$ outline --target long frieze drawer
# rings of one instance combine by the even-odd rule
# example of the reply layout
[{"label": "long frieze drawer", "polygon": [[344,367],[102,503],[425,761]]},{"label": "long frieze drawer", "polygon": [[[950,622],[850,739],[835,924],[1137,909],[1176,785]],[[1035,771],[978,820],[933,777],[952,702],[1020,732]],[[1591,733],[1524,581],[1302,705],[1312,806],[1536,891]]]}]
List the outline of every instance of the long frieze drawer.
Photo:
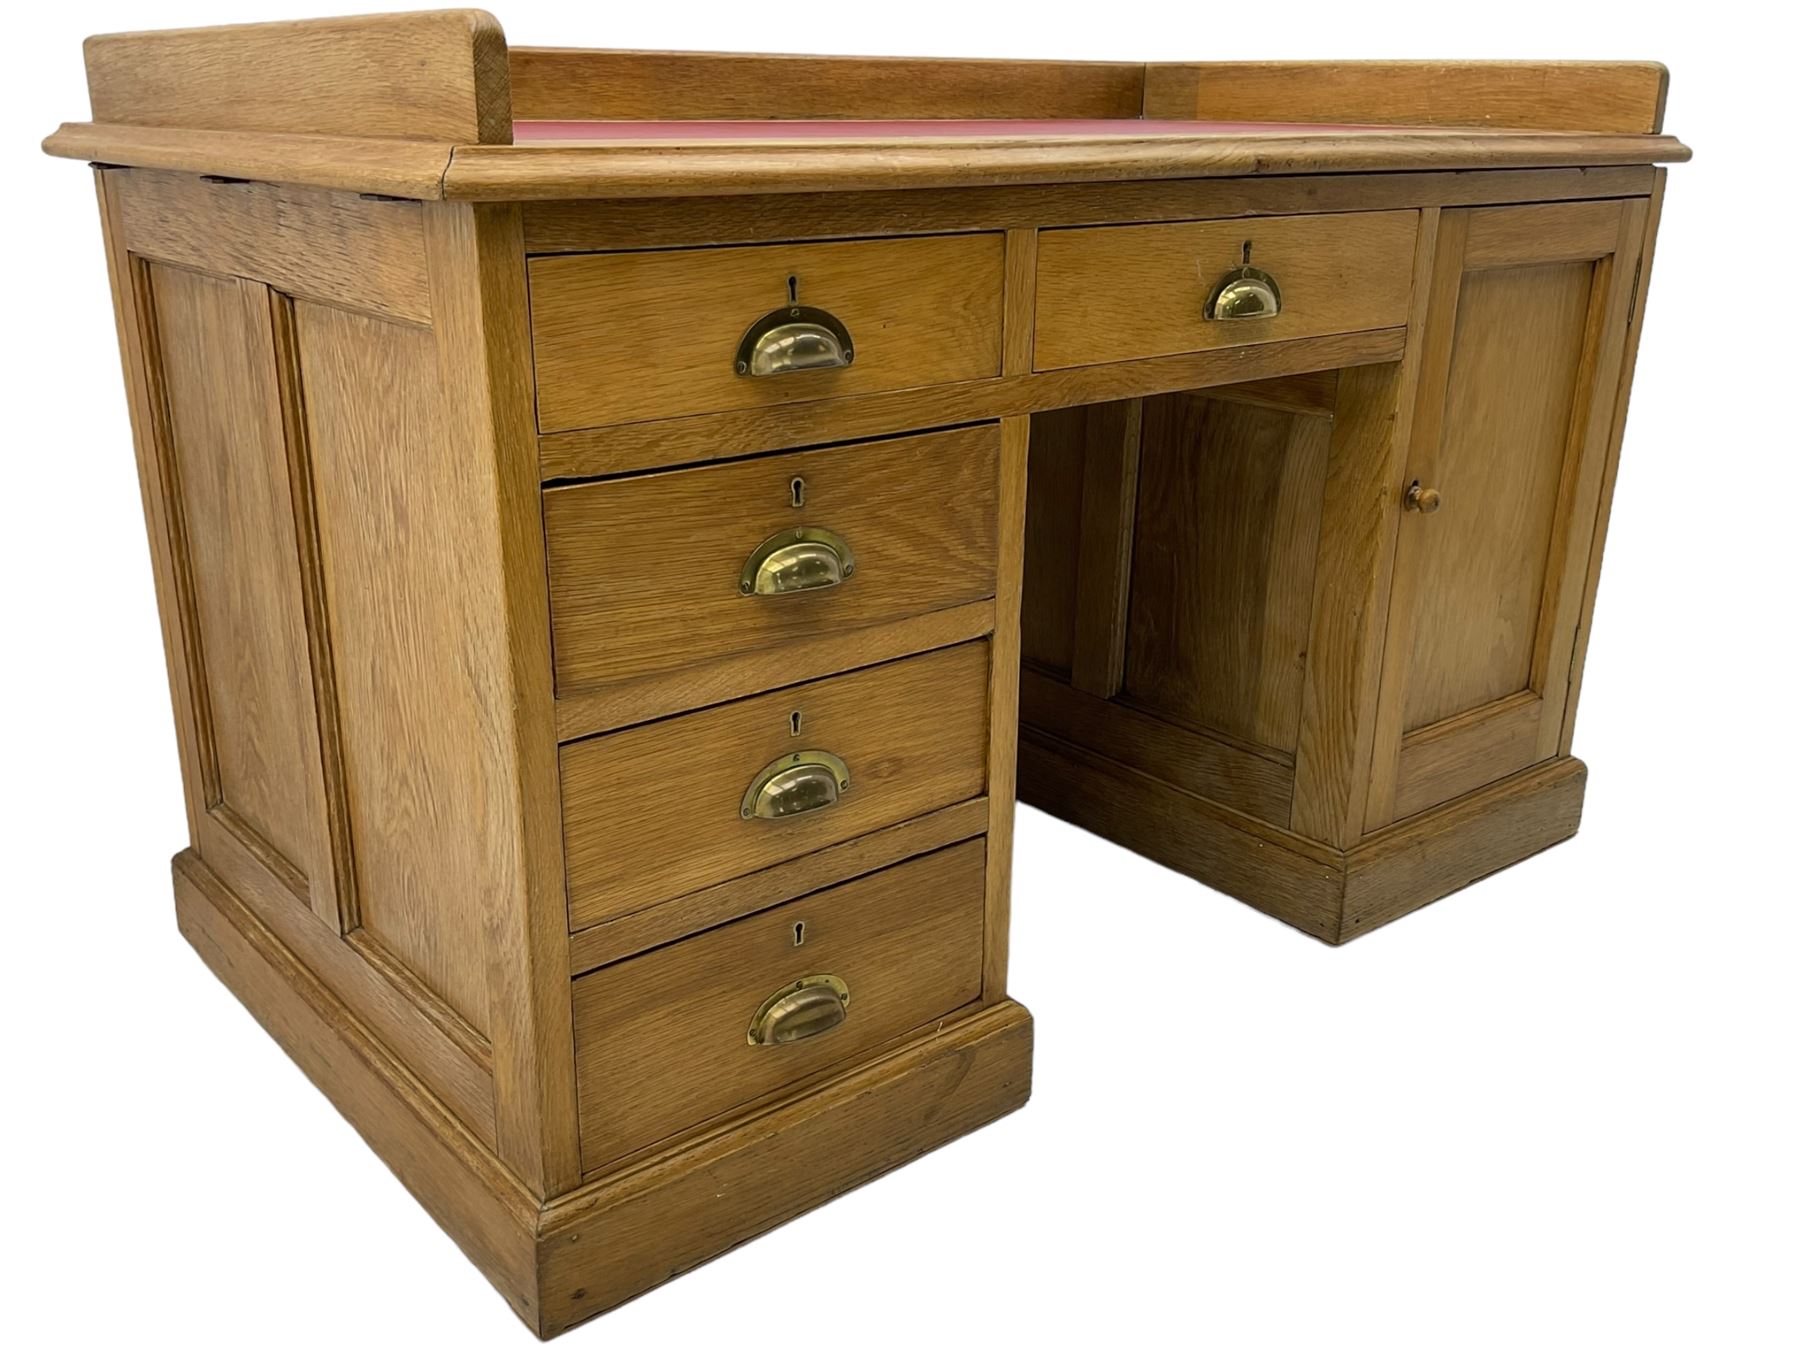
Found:
[{"label": "long frieze drawer", "polygon": [[550,489],[544,495],[557,691],[561,696],[820,635],[832,629],[904,618],[990,597],[996,585],[998,428],[990,425]]},{"label": "long frieze drawer", "polygon": [[1408,310],[1418,214],[1414,210],[1045,230],[1039,241],[1034,366],[1045,370],[1404,325]]},{"label": "long frieze drawer", "polygon": [[848,1062],[973,1002],[980,994],[986,843],[978,839],[846,883],[597,971],[573,984],[582,1160],[589,1171],[835,1065]]},{"label": "long frieze drawer", "polygon": [[565,745],[560,753],[568,899],[575,931],[978,795],[986,782],[988,645],[985,639]]},{"label": "long frieze drawer", "polygon": [[530,301],[541,432],[555,431],[978,379],[1000,373],[1004,236],[991,232],[828,243],[606,253],[539,258],[529,263]]}]

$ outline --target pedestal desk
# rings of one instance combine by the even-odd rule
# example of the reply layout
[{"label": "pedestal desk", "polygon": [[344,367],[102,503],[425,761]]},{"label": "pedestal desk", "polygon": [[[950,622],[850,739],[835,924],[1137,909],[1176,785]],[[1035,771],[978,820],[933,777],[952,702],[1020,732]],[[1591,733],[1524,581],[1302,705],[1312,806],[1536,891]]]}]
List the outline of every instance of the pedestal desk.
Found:
[{"label": "pedestal desk", "polygon": [[1666,72],[1632,63],[1117,64],[834,59],[509,48],[490,16],[463,11],[96,37],[85,48],[94,120],[62,126],[46,148],[94,163],[182,756],[191,839],[173,865],[182,932],[539,1334],[553,1334],[1026,1101],[1033,1023],[1007,990],[1009,862],[1016,795],[1336,944],[1572,835],[1586,778],[1570,742],[1666,164],[1689,154],[1660,130]]}]

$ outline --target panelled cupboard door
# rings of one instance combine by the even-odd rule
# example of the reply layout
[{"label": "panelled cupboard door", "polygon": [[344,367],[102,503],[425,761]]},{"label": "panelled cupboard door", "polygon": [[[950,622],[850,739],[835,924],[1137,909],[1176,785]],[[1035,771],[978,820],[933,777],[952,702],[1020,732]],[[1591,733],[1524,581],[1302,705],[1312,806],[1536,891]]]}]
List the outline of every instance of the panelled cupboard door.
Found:
[{"label": "panelled cupboard door", "polygon": [[1448,211],[1442,216],[1421,349],[1419,389],[1400,511],[1366,829],[1380,828],[1556,755],[1565,715],[1572,659],[1646,217],[1642,198]]}]

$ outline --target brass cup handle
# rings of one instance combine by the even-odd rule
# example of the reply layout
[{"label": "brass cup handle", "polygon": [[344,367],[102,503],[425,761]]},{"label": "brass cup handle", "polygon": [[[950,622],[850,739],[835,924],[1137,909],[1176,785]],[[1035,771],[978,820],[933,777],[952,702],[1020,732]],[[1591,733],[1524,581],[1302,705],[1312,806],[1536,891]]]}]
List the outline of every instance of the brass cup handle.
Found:
[{"label": "brass cup handle", "polygon": [[1442,502],[1441,493],[1435,488],[1421,486],[1418,482],[1413,482],[1406,492],[1403,499],[1403,509],[1426,515],[1434,513],[1440,508]]},{"label": "brass cup handle", "polygon": [[742,799],[740,811],[742,819],[779,820],[827,808],[835,804],[850,787],[849,769],[838,755],[823,750],[804,750],[781,756],[763,767],[752,780]]},{"label": "brass cup handle", "polygon": [[1236,321],[1274,317],[1282,311],[1281,291],[1273,275],[1261,269],[1246,264],[1229,270],[1215,285],[1204,306],[1203,317],[1210,321]]},{"label": "brass cup handle", "polygon": [[788,305],[763,315],[752,324],[739,342],[734,365],[738,376],[758,377],[846,367],[853,362],[855,353],[850,335],[844,324],[828,311],[808,306]]},{"label": "brass cup handle", "polygon": [[833,531],[819,527],[801,527],[780,531],[762,542],[747,558],[740,573],[740,595],[779,595],[837,586],[854,575],[856,563],[853,551],[845,539]]},{"label": "brass cup handle", "polygon": [[747,1040],[751,1046],[775,1046],[794,1043],[834,1030],[846,1020],[851,993],[844,981],[835,975],[819,974],[805,977],[776,991],[759,1006],[749,1024]]}]

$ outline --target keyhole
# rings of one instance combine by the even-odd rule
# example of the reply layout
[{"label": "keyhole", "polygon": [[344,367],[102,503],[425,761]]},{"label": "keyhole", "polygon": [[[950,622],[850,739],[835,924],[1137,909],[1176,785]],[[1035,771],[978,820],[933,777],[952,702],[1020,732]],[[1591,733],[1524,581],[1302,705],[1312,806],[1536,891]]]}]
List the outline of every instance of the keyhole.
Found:
[{"label": "keyhole", "polygon": [[796,947],[803,945],[805,938],[805,925],[804,921],[796,921],[793,926],[793,945]]},{"label": "keyhole", "polygon": [[1252,240],[1244,240],[1242,246],[1242,264],[1248,266],[1250,262],[1250,257],[1252,245]]},{"label": "keyhole", "polygon": [[798,282],[797,275],[790,275],[787,279],[788,298],[790,306],[797,305],[797,296]]},{"label": "keyhole", "polygon": [[803,477],[797,476],[792,479],[790,484],[791,504],[794,508],[803,507],[805,503],[806,485]]},{"label": "keyhole", "polygon": [[802,711],[794,710],[789,714],[790,736],[799,736],[802,728]]}]

